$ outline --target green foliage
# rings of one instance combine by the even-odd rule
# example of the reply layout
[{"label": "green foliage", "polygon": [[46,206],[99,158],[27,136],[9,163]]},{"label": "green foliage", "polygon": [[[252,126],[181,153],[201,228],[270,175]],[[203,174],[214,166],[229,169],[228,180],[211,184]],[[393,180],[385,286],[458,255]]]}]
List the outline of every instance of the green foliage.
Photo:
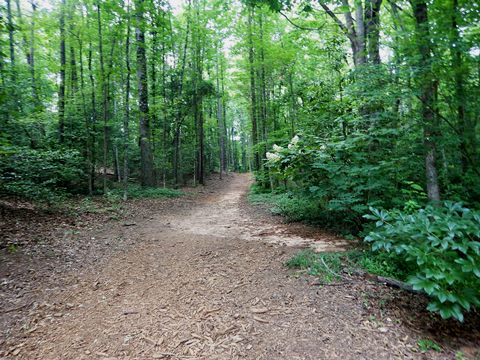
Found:
[{"label": "green foliage", "polygon": [[315,253],[310,250],[299,251],[294,257],[287,261],[286,266],[293,268],[297,268],[307,270],[309,274],[322,278],[323,281],[339,280],[341,277],[333,275],[343,272],[349,272],[355,269],[363,269],[369,273],[382,276],[400,279],[406,278],[408,271],[404,263],[393,258],[392,254],[384,252],[377,252],[361,250],[354,250],[342,252],[324,253]]},{"label": "green foliage", "polygon": [[363,251],[355,262],[369,273],[381,276],[395,278],[403,281],[407,279],[412,270],[410,265],[395,254],[383,251]]},{"label": "green foliage", "polygon": [[422,203],[423,193],[415,183],[405,181],[403,185],[398,184],[398,176],[415,178],[413,171],[417,170],[408,164],[407,159],[403,157],[384,158],[380,151],[375,155],[368,153],[367,149],[382,144],[389,146],[390,132],[385,130],[367,135],[360,134],[348,139],[338,139],[328,142],[319,138],[311,136],[300,138],[296,137],[285,147],[273,145],[273,152],[267,153],[267,164],[273,177],[279,182],[288,182],[292,200],[286,199],[282,203],[281,210],[288,216],[294,215],[297,210],[301,213],[294,220],[305,220],[336,229],[343,228],[345,232],[358,233],[362,227],[362,215],[368,210],[368,206],[382,206],[401,205],[409,200],[416,203]]},{"label": "green foliage", "polygon": [[67,195],[67,189],[70,191],[81,190],[85,179],[84,173],[82,170],[83,163],[79,153],[74,150],[36,150],[21,148],[11,148],[0,155],[0,191],[9,195],[19,196],[36,201],[49,203],[50,204],[60,200]]},{"label": "green foliage", "polygon": [[471,210],[458,203],[447,202],[441,207],[427,206],[412,214],[406,214],[397,210],[387,211],[371,208],[372,214],[365,217],[376,222],[376,229],[365,237],[365,241],[372,243],[372,249],[394,253],[415,269],[407,280],[417,290],[423,291],[431,298],[427,309],[438,313],[444,318],[453,317],[462,322],[464,318],[464,313],[469,311],[474,307],[480,307],[480,227],[480,212]]},{"label": "green foliage", "polygon": [[[130,184],[128,188],[128,197],[132,199],[151,198],[168,198],[179,197],[184,194],[182,191],[174,189],[167,188],[147,187],[143,187],[136,184]],[[120,189],[112,189],[107,193],[107,197],[114,199],[117,198],[118,200],[122,199],[123,195],[123,189],[119,188]]]},{"label": "green foliage", "polygon": [[417,341],[417,344],[421,352],[426,352],[430,350],[435,350],[433,351],[441,352],[442,350],[440,346],[434,341],[429,339],[421,339]]},{"label": "green foliage", "polygon": [[342,261],[346,255],[341,253],[315,253],[309,250],[305,250],[298,253],[293,257],[287,261],[285,265],[290,268],[296,268],[306,270],[308,274],[318,277],[323,281],[329,283],[335,280],[339,280],[340,278],[339,274],[342,269]]}]

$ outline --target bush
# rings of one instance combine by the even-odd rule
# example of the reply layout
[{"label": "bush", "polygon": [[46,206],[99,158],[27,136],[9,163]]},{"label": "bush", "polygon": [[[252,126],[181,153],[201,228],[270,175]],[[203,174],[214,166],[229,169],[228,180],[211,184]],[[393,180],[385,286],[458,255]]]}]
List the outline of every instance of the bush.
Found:
[{"label": "bush", "polygon": [[[144,187],[134,184],[129,184],[128,189],[128,197],[132,199],[145,198],[155,198],[174,197],[178,197],[183,195],[183,191],[172,189],[166,188],[148,187]],[[117,199],[121,200],[123,196],[123,189],[113,189],[108,192],[107,197],[113,200]]]},{"label": "bush", "polygon": [[67,191],[72,191],[79,188],[79,183],[84,182],[83,160],[78,152],[73,150],[35,150],[19,148],[13,148],[9,151],[5,151],[0,154],[0,191],[10,195],[19,196],[28,199],[41,202],[46,202],[50,204],[59,200],[66,196]]},{"label": "bush", "polygon": [[371,208],[372,215],[364,215],[368,219],[376,221],[376,229],[365,237],[365,241],[372,243],[372,249],[395,253],[411,266],[414,271],[407,281],[417,290],[425,292],[431,299],[428,307],[429,311],[437,312],[444,318],[453,317],[462,322],[464,318],[464,313],[480,305],[480,212],[463,207],[460,203],[447,202],[441,207],[428,206],[408,215],[397,210],[385,211]]}]

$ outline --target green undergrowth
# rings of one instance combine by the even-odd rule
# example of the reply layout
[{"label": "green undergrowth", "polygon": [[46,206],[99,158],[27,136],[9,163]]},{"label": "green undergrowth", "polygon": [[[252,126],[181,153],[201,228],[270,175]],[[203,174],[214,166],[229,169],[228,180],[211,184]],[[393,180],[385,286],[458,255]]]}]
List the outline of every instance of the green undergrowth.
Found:
[{"label": "green undergrowth", "polygon": [[[133,199],[159,198],[170,198],[179,197],[185,194],[182,191],[174,189],[167,188],[149,187],[143,187],[139,185],[135,184],[130,184],[128,188],[128,198]],[[111,189],[107,194],[107,198],[117,199],[115,198],[122,199],[124,190],[121,188]]]},{"label": "green undergrowth", "polygon": [[285,263],[288,268],[304,270],[310,275],[317,277],[323,282],[328,283],[341,280],[343,274],[351,273],[356,270],[360,269],[372,274],[393,278],[403,281],[408,277],[409,270],[406,264],[399,259],[386,252],[375,252],[368,250],[353,250],[341,252],[316,253],[310,250],[301,250]]},{"label": "green undergrowth", "polygon": [[[72,199],[66,200],[63,204],[64,208],[69,209],[75,213],[95,213],[99,214],[106,213],[116,213],[123,209],[123,189],[119,187],[110,189],[105,196],[89,196],[83,197],[79,200]],[[142,187],[136,184],[130,184],[128,190],[128,199],[155,199],[181,197],[184,193],[182,191],[166,188]]]},{"label": "green undergrowth", "polygon": [[282,216],[288,222],[300,222],[328,229],[343,235],[352,234],[357,234],[359,230],[358,216],[353,216],[347,212],[328,209],[318,200],[300,193],[297,193],[278,188],[273,192],[267,191],[259,185],[254,184],[251,188],[248,198],[251,203],[256,204],[266,204],[270,206],[270,210],[273,214]]}]

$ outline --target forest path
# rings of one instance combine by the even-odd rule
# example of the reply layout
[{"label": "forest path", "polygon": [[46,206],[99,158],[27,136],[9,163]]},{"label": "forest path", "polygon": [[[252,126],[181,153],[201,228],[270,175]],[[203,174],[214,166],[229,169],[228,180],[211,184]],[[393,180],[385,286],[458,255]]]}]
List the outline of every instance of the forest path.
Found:
[{"label": "forest path", "polygon": [[21,345],[12,353],[17,358],[40,359],[234,359],[387,359],[419,356],[411,353],[412,340],[400,330],[368,321],[364,308],[364,297],[355,289],[355,285],[317,287],[300,280],[282,265],[295,251],[294,247],[277,245],[282,242],[290,244],[314,242],[317,248],[332,249],[337,245],[335,239],[315,240],[288,235],[287,226],[259,216],[254,208],[245,203],[244,197],[251,182],[249,175],[230,175],[220,188],[198,197],[188,206],[174,206],[165,213],[155,213],[147,220],[122,228],[138,239],[130,248],[116,253],[97,267],[77,276],[75,282],[55,295],[56,311],[32,322]]}]

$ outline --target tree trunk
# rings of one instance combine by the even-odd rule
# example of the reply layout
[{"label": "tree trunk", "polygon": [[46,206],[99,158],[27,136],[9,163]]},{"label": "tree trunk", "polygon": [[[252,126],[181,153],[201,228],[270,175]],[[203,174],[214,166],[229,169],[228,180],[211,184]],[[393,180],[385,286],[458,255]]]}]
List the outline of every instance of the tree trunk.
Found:
[{"label": "tree trunk", "polygon": [[224,130],[223,107],[223,98],[222,100],[223,93],[221,93],[220,84],[220,72],[219,68],[220,54],[218,50],[218,45],[217,48],[216,71],[216,75],[217,111],[217,128],[218,132],[219,154],[219,167],[220,179],[222,179],[222,174],[225,169],[224,156]]},{"label": "tree trunk", "polygon": [[[162,26],[162,90],[163,106],[162,139],[162,182],[163,188],[166,188],[167,164],[167,146],[168,126],[167,107],[168,103],[167,98],[167,84],[166,80],[167,76],[166,61],[166,47],[165,30],[165,26]],[[163,24],[165,18],[164,13],[162,13]]]},{"label": "tree trunk", "polygon": [[366,41],[365,30],[364,13],[362,3],[362,1],[355,1],[355,14],[356,32],[357,52],[355,55],[357,59],[357,67],[366,63]]},{"label": "tree trunk", "polygon": [[354,66],[357,67],[366,63],[365,42],[365,27],[363,17],[362,2],[358,1],[355,8],[356,14],[356,26],[355,26],[353,17],[350,10],[350,5],[348,0],[342,0],[342,5],[345,9],[343,13],[345,17],[345,25],[337,16],[326,4],[320,3],[320,5],[324,10],[335,22],[350,41],[353,57]]},{"label": "tree trunk", "polygon": [[419,83],[421,92],[420,96],[421,104],[421,112],[423,120],[423,135],[425,150],[425,158],[426,180],[428,198],[431,202],[438,203],[440,200],[440,190],[436,164],[436,142],[439,135],[438,126],[434,111],[434,95],[436,86],[433,76],[431,65],[431,51],[432,53],[430,38],[427,3],[423,0],[411,0],[411,3],[416,24],[416,30],[418,50],[420,57],[419,67],[421,72],[419,75]]},{"label": "tree trunk", "polygon": [[105,195],[107,192],[107,179],[108,145],[108,95],[107,82],[104,62],[103,39],[101,17],[101,11],[100,2],[97,2],[97,19],[99,48],[100,66],[100,75],[102,86],[102,101],[103,107],[102,111],[103,117],[103,180],[103,191]]},{"label": "tree trunk", "polygon": [[248,57],[249,63],[250,83],[251,107],[252,136],[252,142],[254,166],[254,170],[256,171],[260,169],[260,158],[257,146],[258,140],[257,115],[257,102],[256,97],[255,74],[254,53],[253,32],[252,25],[254,13],[254,9],[252,6],[249,8],[248,21],[248,33],[249,53]]},{"label": "tree trunk", "polygon": [[262,140],[263,143],[261,156],[263,161],[266,158],[267,146],[267,106],[266,83],[265,56],[264,47],[264,38],[263,19],[263,15],[264,14],[260,13],[259,18],[260,45],[260,100],[260,109]]},{"label": "tree trunk", "polygon": [[155,186],[155,179],[153,165],[153,157],[151,149],[150,126],[148,99],[147,61],[146,54],[146,49],[144,28],[144,0],[136,0],[135,4],[136,10],[136,42],[137,64],[138,97],[139,101],[139,125],[141,168],[141,182],[142,186]]},{"label": "tree trunk", "polygon": [[205,158],[204,135],[203,94],[199,92],[203,81],[203,78],[202,47],[200,36],[200,16],[198,2],[195,0],[195,18],[196,30],[193,34],[192,32],[194,44],[194,65],[194,89],[193,108],[196,131],[196,143],[197,147],[196,156],[196,175],[199,184],[204,185],[205,183]]},{"label": "tree trunk", "polygon": [[66,0],[62,0],[60,14],[60,80],[58,96],[58,104],[59,126],[59,140],[61,144],[65,144],[65,78],[66,64],[65,41],[65,14]]},{"label": "tree trunk", "polygon": [[292,71],[290,71],[288,76],[290,101],[291,112],[290,117],[290,136],[292,139],[295,135],[295,122],[294,122],[297,115],[296,102],[293,84],[293,78]]},{"label": "tree trunk", "polygon": [[[176,120],[174,132],[174,150],[173,169],[175,185],[177,187],[182,183],[183,177],[181,166],[181,126],[183,118],[182,117],[182,111],[179,105],[176,112]],[[181,63],[181,69],[179,78],[179,82],[178,97],[180,98],[183,93],[183,86],[186,63],[186,59],[188,47],[188,42],[190,31],[190,21],[187,21],[187,25],[185,34],[185,38]],[[172,108],[173,106],[173,95],[172,97]],[[189,10],[190,8],[190,1],[189,3]],[[189,14],[189,11],[186,13]]]},{"label": "tree trunk", "polygon": [[31,4],[32,8],[31,22],[30,31],[30,46],[29,57],[30,61],[29,62],[30,72],[32,91],[32,96],[34,100],[36,109],[41,106],[38,92],[36,83],[35,66],[35,25],[36,11],[37,7],[34,0],[32,0]]},{"label": "tree trunk", "polygon": [[[454,73],[454,79],[455,97],[458,121],[458,130],[460,138],[460,154],[462,169],[465,174],[471,166],[476,166],[476,136],[475,129],[467,114],[465,106],[465,87],[462,51],[463,50],[458,21],[462,19],[458,6],[458,0],[452,0],[452,38],[451,42],[452,62],[452,66]],[[469,160],[469,154],[473,154]]]},{"label": "tree trunk", "polygon": [[130,23],[130,3],[128,3],[127,8],[127,31],[125,43],[125,61],[127,74],[126,75],[125,98],[125,108],[124,121],[123,128],[124,126],[123,143],[124,160],[123,171],[123,200],[126,201],[128,197],[128,190],[129,168],[129,134],[130,112],[130,98],[131,74],[130,51],[130,38],[131,34]]},{"label": "tree trunk", "polygon": [[14,81],[16,76],[14,75],[16,74],[15,67],[15,58],[14,31],[14,27],[11,6],[11,0],[6,0],[7,10],[7,24],[9,36],[9,42],[10,60],[11,72],[12,80]]},{"label": "tree trunk", "polygon": [[380,18],[380,11],[382,0],[365,0],[365,17],[366,25],[365,23],[366,34],[368,46],[368,58],[370,63],[375,65],[380,64],[379,40],[380,34],[379,30]]},{"label": "tree trunk", "polygon": [[87,134],[90,140],[91,148],[91,160],[89,166],[89,190],[92,194],[95,188],[96,152],[96,129],[97,115],[96,106],[95,85],[94,72],[93,74],[92,61],[93,54],[92,45],[91,41],[89,45],[88,58],[88,66],[90,82],[91,90],[91,113],[89,125],[87,128],[88,133]]}]

